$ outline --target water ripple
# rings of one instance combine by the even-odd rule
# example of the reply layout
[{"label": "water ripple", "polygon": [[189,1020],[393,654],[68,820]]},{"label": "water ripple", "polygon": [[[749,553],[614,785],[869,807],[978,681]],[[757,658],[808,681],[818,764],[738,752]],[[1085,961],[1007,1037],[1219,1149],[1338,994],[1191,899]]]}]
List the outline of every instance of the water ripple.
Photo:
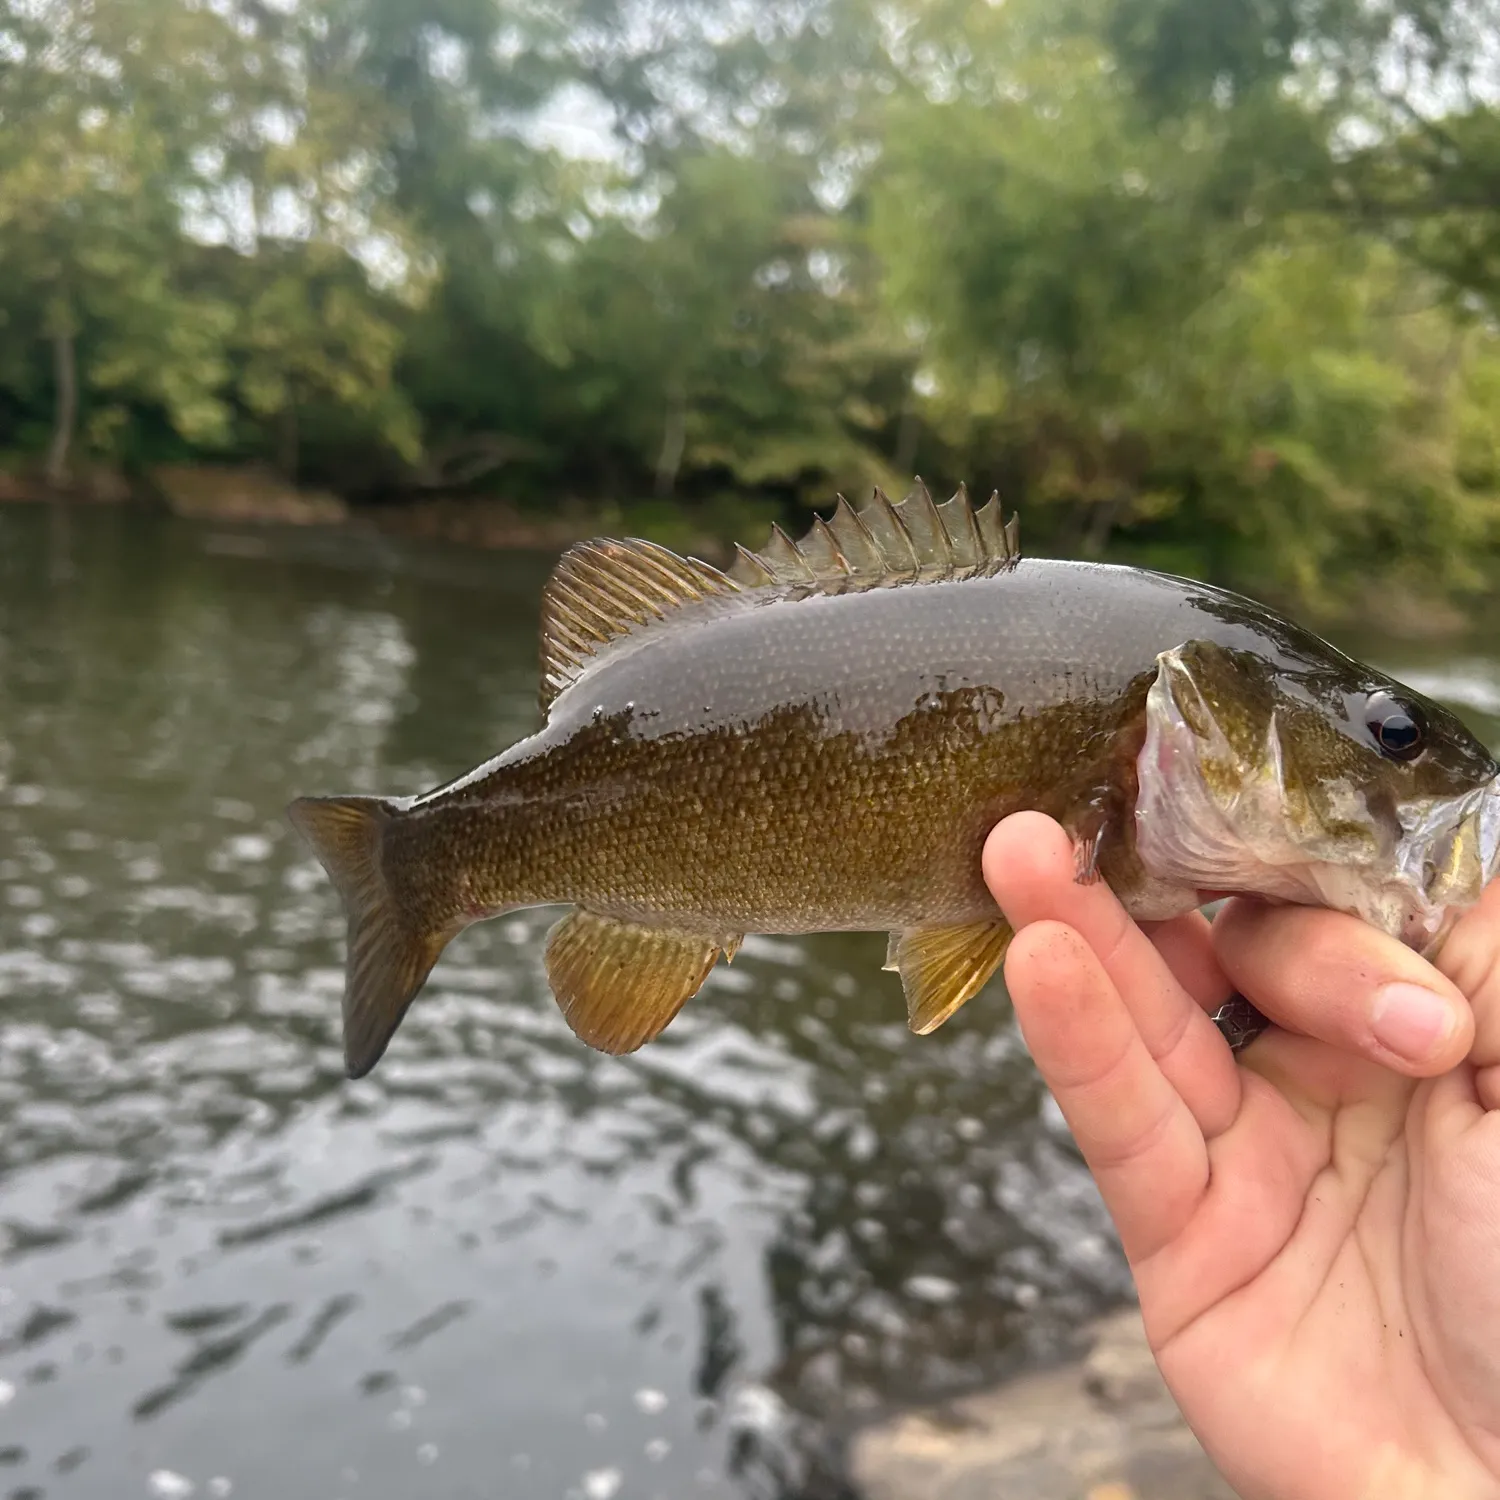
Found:
[{"label": "water ripple", "polygon": [[[807,1467],[791,1454],[815,1412],[839,1416],[899,1394],[927,1395],[1060,1345],[1081,1316],[1123,1294],[1129,1280],[1086,1175],[1058,1135],[999,992],[982,996],[933,1038],[911,1039],[878,936],[751,940],[657,1044],[626,1060],[602,1057],[576,1042],[542,986],[539,953],[551,910],[483,923],[453,946],[374,1077],[344,1079],[339,1030],[344,922],[324,875],[283,823],[284,802],[302,790],[413,790],[480,760],[534,724],[535,607],[546,560],[385,547],[361,554],[295,539],[210,554],[192,527],[126,513],[64,518],[0,508],[0,1372],[26,1441],[0,1449],[1,1489],[110,1500],[120,1493],[319,1493],[405,1500],[434,1483],[535,1497],[593,1490],[750,1497]],[[46,555],[69,548],[65,575]]]}]

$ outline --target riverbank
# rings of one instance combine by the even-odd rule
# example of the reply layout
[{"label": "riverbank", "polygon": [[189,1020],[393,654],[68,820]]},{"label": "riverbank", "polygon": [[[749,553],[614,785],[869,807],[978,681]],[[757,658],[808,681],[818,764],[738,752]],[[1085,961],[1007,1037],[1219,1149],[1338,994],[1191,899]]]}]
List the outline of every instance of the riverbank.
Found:
[{"label": "riverbank", "polygon": [[1093,1347],[1087,1356],[1061,1367],[1023,1374],[1003,1384],[941,1404],[905,1412],[862,1430],[849,1443],[849,1475],[861,1500],[975,1500],[992,1496],[1012,1500],[1235,1500],[1235,1494],[1204,1454],[1167,1391],[1147,1345],[1138,1310],[1132,1307],[1095,1324]]},{"label": "riverbank", "polygon": [[[268,470],[252,466],[163,465],[133,479],[107,467],[80,471],[64,493],[50,488],[36,474],[0,468],[0,502],[148,503],[195,522],[233,526],[287,525],[345,526],[402,538],[493,550],[523,549],[558,551],[574,542],[602,534],[639,536],[723,566],[732,560],[735,542],[757,546],[784,516],[775,501],[728,494],[688,504],[669,499],[607,500],[566,495],[543,511],[490,495],[418,494],[388,502],[354,505],[335,492],[294,486]],[[1312,612],[1253,585],[1247,590],[1262,601],[1330,631],[1372,629],[1391,639],[1442,641],[1474,629],[1477,600],[1461,605],[1393,581],[1372,580],[1364,597]],[[1124,542],[1105,559],[1198,574],[1187,562],[1135,554]]]},{"label": "riverbank", "polygon": [[721,500],[692,508],[674,502],[649,500],[621,505],[567,496],[545,510],[529,509],[500,497],[424,493],[386,503],[355,506],[334,491],[293,485],[268,470],[250,466],[160,466],[134,479],[105,468],[80,471],[64,490],[50,486],[37,475],[0,469],[0,503],[141,504],[160,506],[187,520],[226,526],[351,526],[409,539],[497,550],[515,549],[560,550],[576,541],[610,531],[640,535],[715,561],[728,561],[735,540],[754,540],[776,519],[776,506],[751,500]]}]

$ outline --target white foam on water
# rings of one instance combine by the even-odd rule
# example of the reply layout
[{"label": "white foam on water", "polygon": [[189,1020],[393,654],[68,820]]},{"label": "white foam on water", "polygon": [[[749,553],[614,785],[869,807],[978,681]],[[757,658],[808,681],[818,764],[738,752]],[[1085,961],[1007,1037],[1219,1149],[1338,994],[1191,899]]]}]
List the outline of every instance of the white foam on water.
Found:
[{"label": "white foam on water", "polygon": [[609,1468],[586,1473],[583,1478],[584,1493],[588,1500],[612,1500],[623,1482],[623,1473],[617,1468]]}]

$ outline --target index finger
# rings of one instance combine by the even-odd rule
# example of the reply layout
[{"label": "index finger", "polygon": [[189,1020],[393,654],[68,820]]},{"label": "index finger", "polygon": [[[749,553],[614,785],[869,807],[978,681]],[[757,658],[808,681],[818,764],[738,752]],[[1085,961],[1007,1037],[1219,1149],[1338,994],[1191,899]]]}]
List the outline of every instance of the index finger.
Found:
[{"label": "index finger", "polygon": [[[1241,1080],[1233,1058],[1205,1010],[1179,979],[1164,955],[1130,918],[1105,882],[1078,883],[1072,842],[1057,822],[1037,812],[1022,812],[1005,819],[991,834],[984,851],[984,876],[1010,923],[1018,931],[1042,919],[1063,922],[1081,935],[1117,991],[1149,1055],[1183,1099],[1206,1136],[1212,1138],[1231,1125],[1239,1109]],[[1204,982],[1195,969],[1194,982]]]},{"label": "index finger", "polygon": [[1209,1148],[1188,1107],[1153,1059],[1116,987],[1080,933],[1058,922],[1040,920],[1024,927],[1013,940],[1005,961],[1005,976],[1025,1040],[1099,1187],[1132,1265],[1141,1265],[1179,1237],[1190,1224],[1209,1188]]}]

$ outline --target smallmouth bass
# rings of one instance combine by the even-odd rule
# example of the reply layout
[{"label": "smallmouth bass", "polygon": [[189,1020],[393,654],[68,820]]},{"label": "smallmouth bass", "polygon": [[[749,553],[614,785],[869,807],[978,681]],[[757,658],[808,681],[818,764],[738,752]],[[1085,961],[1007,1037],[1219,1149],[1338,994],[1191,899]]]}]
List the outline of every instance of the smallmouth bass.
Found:
[{"label": "smallmouth bass", "polygon": [[573,903],[546,940],[546,973],[569,1025],[590,1046],[624,1054],[655,1038],[747,933],[885,930],[915,1033],[931,1032],[986,984],[1012,936],[980,875],[985,836],[1007,814],[1033,808],[1060,820],[1078,847],[1080,879],[1104,878],[1137,920],[1161,920],[1198,907],[1202,892],[1237,892],[1346,910],[1428,952],[1479,894],[1500,859],[1500,766],[1454,715],[1255,602],[1211,586],[1135,568],[1020,558],[1014,520],[1003,526],[997,496],[976,510],[963,490],[939,506],[921,485],[898,505],[879,494],[857,512],[844,500],[798,544],[777,529],[762,554],[741,550],[727,572],[642,541],[589,541],[564,553],[542,598],[542,730],[454,781],[416,797],[301,797],[288,810],[343,897],[349,930],[343,1037],[351,1078],[373,1068],[446,944],[470,923],[532,904]]}]

